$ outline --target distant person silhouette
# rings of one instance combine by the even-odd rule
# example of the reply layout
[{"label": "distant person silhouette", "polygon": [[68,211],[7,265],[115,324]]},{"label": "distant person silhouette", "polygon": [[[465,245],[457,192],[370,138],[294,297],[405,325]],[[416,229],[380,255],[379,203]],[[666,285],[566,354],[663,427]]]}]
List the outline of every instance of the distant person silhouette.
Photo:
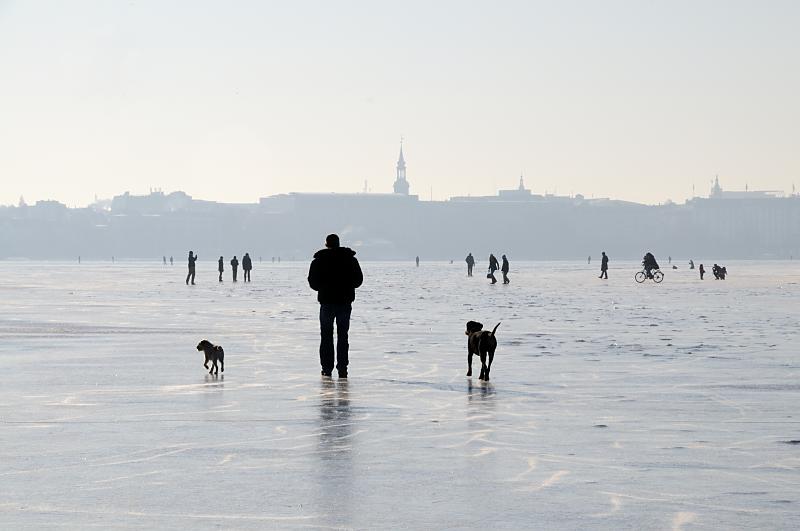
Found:
[{"label": "distant person silhouette", "polygon": [[197,260],[197,256],[193,254],[193,251],[189,251],[188,260],[188,273],[186,279],[186,284],[188,285],[191,278],[191,284],[194,285],[195,283],[195,270],[196,272],[195,264]]},{"label": "distant person silhouette", "polygon": [[494,272],[498,270],[499,268],[498,262],[496,258],[493,254],[490,254],[489,261],[489,274],[486,276],[492,280],[491,284],[496,284],[497,280],[494,275]]},{"label": "distant person silhouette", "polygon": [[602,254],[601,263],[601,273],[599,278],[602,279],[608,279],[607,273],[608,267],[608,262],[609,260],[605,252],[603,250]]},{"label": "distant person silhouette", "polygon": [[419,263],[420,261],[419,256],[416,256],[415,260],[416,264],[416,267],[419,267]]},{"label": "distant person silhouette", "polygon": [[652,273],[652,269],[659,269],[658,264],[653,254],[648,251],[643,258],[642,263],[647,274],[647,278],[651,279],[653,278]]},{"label": "distant person silhouette", "polygon": [[218,268],[219,276],[218,280],[219,282],[223,282],[224,263],[224,259],[221,255],[218,261]]},{"label": "distant person silhouette", "polygon": [[705,270],[703,264],[701,263],[699,267],[699,269],[700,279],[703,280],[704,278]]},{"label": "distant person silhouette", "polygon": [[170,256],[170,260],[169,258],[170,264],[171,266],[174,265],[173,256]]},{"label": "distant person silhouette", "polygon": [[474,256],[470,253],[469,253],[465,260],[467,264],[468,270],[468,277],[472,277],[473,275],[473,270],[475,263]]},{"label": "distant person silhouette", "polygon": [[242,266],[244,273],[244,282],[250,282],[250,272],[252,269],[252,262],[250,256],[249,258],[249,253],[245,253],[245,254],[242,260]]},{"label": "distant person silhouette", "polygon": [[237,282],[237,278],[239,262],[235,254],[233,258],[230,262],[231,267],[232,265],[232,276],[233,282]]},{"label": "distant person silhouette", "polygon": [[691,270],[695,269],[695,265],[692,259],[690,259],[689,262],[689,269]]},{"label": "distant person silhouette", "polygon": [[671,264],[672,260],[671,256],[668,256],[668,264]]},{"label": "distant person silhouette", "polygon": [[164,256],[162,257],[163,261],[163,265],[166,265],[167,263],[166,256]]},{"label": "distant person silhouette", "polygon": [[78,262],[80,265],[81,261],[81,257],[79,256],[78,256]]},{"label": "distant person silhouette", "polygon": [[588,264],[590,265],[591,263],[591,256],[592,255],[588,256],[587,263]]},{"label": "distant person silhouette", "polygon": [[509,267],[509,263],[507,259],[506,255],[503,254],[501,258],[502,258],[502,265],[501,270],[503,277],[503,284],[509,284],[510,282],[508,275],[507,277],[510,268]]},{"label": "distant person silhouette", "polygon": [[333,326],[336,321],[337,342],[335,356],[339,378],[347,378],[349,360],[348,353],[349,349],[348,336],[352,306],[355,296],[355,289],[361,286],[364,278],[354,250],[341,247],[338,235],[332,233],[326,237],[325,249],[316,252],[310,265],[308,277],[309,286],[318,293],[317,299],[320,304],[320,334],[321,338],[319,351],[322,376],[331,376],[334,366]]}]

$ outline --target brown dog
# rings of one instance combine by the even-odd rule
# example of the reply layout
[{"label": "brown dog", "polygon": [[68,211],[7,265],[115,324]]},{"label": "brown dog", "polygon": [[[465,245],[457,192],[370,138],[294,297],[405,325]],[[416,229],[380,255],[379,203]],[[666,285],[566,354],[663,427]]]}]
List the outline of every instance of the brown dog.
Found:
[{"label": "brown dog", "polygon": [[[472,375],[472,358],[473,354],[480,356],[481,362],[481,367],[480,380],[488,381],[491,367],[497,345],[497,341],[495,337],[495,332],[501,323],[497,324],[491,332],[484,331],[482,323],[474,321],[468,321],[465,333],[468,337],[468,377]],[[487,362],[487,354],[488,356],[488,365]]]},{"label": "brown dog", "polygon": [[218,374],[220,367],[223,373],[224,371],[224,351],[222,347],[214,345],[209,341],[204,339],[196,347],[198,351],[203,351],[205,355],[204,368],[209,369],[208,364],[210,360],[212,364],[208,374]]}]

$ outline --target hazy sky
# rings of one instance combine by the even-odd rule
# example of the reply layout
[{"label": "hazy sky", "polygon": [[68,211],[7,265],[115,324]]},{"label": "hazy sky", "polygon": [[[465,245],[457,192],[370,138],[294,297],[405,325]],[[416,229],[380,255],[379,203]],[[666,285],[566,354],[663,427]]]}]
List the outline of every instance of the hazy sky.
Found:
[{"label": "hazy sky", "polygon": [[521,170],[533,192],[579,193],[653,203],[699,194],[704,196],[717,172],[725,189],[790,189],[800,175],[800,1],[434,1],[105,1],[0,1],[0,204],[53,198],[76,206],[123,192],[147,193],[150,187],[185,191],[197,198],[253,203],[261,196],[292,191],[361,191],[367,179],[372,192],[391,192],[399,140],[403,135],[411,192],[440,199],[455,195],[481,195],[516,186]]}]

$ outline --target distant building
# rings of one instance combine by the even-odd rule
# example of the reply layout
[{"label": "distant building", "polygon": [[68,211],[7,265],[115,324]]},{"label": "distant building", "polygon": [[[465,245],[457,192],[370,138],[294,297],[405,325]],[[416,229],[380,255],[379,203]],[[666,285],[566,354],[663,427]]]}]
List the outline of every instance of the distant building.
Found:
[{"label": "distant building", "polygon": [[409,195],[409,184],[406,178],[406,166],[403,153],[402,141],[401,141],[399,157],[396,169],[396,179],[394,183],[394,193],[397,194]]},{"label": "distant building", "polygon": [[450,202],[470,202],[493,203],[503,202],[526,203],[545,203],[576,204],[581,202],[585,199],[582,195],[578,194],[574,196],[560,196],[553,194],[533,194],[530,189],[525,188],[523,175],[519,179],[519,183],[518,187],[514,189],[498,190],[497,195],[489,196],[454,196],[449,199]]},{"label": "distant building", "polygon": [[272,214],[279,214],[295,212],[313,212],[315,216],[321,213],[333,219],[339,219],[346,217],[355,212],[370,216],[379,216],[388,212],[393,212],[397,213],[396,208],[405,208],[409,205],[413,205],[419,202],[418,195],[409,195],[409,184],[406,179],[404,154],[401,141],[399,158],[397,164],[397,172],[393,193],[305,193],[293,192],[265,197],[259,199],[260,212]]},{"label": "distant building", "polygon": [[523,177],[521,174],[519,180],[519,185],[517,189],[503,190],[498,190],[498,197],[502,200],[530,201],[533,197],[530,189],[525,189]]},{"label": "distant building", "polygon": [[709,199],[771,199],[783,196],[783,192],[770,190],[752,191],[745,189],[745,191],[726,191],[720,186],[718,176],[715,176],[714,184],[709,195]]},{"label": "distant building", "polygon": [[28,208],[28,214],[31,218],[38,219],[48,219],[53,220],[65,218],[68,214],[69,210],[66,205],[54,200],[40,200],[35,202],[35,206]]},{"label": "distant building", "polygon": [[166,195],[160,190],[151,191],[149,195],[140,196],[132,195],[128,192],[113,198],[110,207],[113,214],[129,214],[152,215],[161,214],[178,211],[188,208],[193,202],[192,197],[181,191],[173,192]]}]

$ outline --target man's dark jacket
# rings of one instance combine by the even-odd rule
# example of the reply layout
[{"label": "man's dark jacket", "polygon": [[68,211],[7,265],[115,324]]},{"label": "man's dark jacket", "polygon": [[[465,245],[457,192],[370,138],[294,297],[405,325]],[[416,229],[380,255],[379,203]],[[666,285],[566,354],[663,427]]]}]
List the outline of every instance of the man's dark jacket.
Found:
[{"label": "man's dark jacket", "polygon": [[362,285],[363,279],[361,268],[355,256],[356,252],[345,247],[322,249],[316,253],[309,269],[308,281],[311,288],[318,292],[318,301],[322,303],[345,304],[353,302],[355,298],[355,289]]}]

